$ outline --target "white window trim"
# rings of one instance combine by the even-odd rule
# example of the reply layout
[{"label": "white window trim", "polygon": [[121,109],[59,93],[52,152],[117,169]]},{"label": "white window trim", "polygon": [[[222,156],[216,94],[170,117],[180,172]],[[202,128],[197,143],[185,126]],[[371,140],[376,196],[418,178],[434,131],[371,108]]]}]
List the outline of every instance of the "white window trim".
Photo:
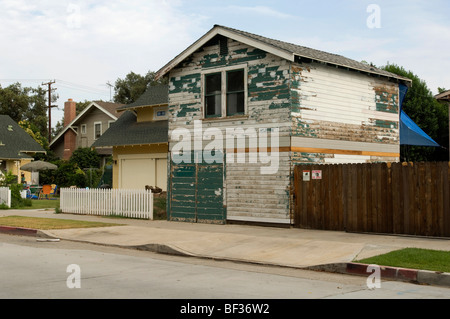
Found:
[{"label": "white window trim", "polygon": [[113,120],[109,120],[108,123],[108,130],[110,128],[113,123],[115,123],[115,121]]},{"label": "white window trim", "polygon": [[81,132],[79,132],[83,135],[87,134],[87,126],[86,124],[82,124],[81,127]]},{"label": "white window trim", "polygon": [[96,125],[99,124],[100,124],[100,138],[102,134],[102,122],[94,122],[94,127],[93,125],[94,131],[93,129],[94,140],[95,140],[99,139],[96,137]]},{"label": "white window trim", "polygon": [[[227,84],[227,78],[226,76],[227,72],[237,70],[244,70],[244,116],[248,115],[248,68],[247,64],[240,64],[226,67],[216,68],[211,69],[203,71],[201,75],[201,88],[202,110],[202,119],[214,120],[214,119],[218,120],[222,119],[233,118],[233,116],[227,116],[226,94]],[[205,78],[207,74],[221,73],[221,117],[206,117],[205,113],[206,109],[205,104],[206,103],[205,96],[205,87],[206,83]]]}]

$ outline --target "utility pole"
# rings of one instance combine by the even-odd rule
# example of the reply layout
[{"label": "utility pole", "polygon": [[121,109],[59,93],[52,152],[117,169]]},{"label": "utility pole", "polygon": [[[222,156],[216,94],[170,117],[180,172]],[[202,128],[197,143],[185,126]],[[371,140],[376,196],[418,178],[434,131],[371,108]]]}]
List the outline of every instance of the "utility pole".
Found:
[{"label": "utility pole", "polygon": [[51,101],[51,96],[52,90],[57,90],[51,88],[51,85],[55,83],[55,81],[51,81],[47,83],[42,83],[42,85],[47,85],[48,87],[48,113],[49,111],[48,117],[49,121],[48,136],[48,140],[50,144],[51,142],[51,108],[54,107],[58,107],[55,105],[51,105],[52,99]]}]

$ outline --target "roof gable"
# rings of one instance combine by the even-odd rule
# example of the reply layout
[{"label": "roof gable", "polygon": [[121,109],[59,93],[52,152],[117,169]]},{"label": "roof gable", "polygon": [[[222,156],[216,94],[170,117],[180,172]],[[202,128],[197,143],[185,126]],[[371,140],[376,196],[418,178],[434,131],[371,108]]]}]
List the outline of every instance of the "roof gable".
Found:
[{"label": "roof gable", "polygon": [[25,153],[45,153],[45,151],[39,143],[38,143],[24,130],[10,117],[7,115],[0,115],[0,159],[15,159],[30,158],[32,157]]},{"label": "roof gable", "polygon": [[397,75],[351,59],[346,58],[342,56],[321,51],[269,38],[219,25],[215,25],[211,30],[164,66],[156,73],[156,79],[161,78],[196,51],[206,44],[217,35],[221,35],[226,37],[249,45],[280,57],[292,62],[304,59],[330,64],[336,66],[350,69],[374,75],[397,79],[411,84],[411,79],[403,77]]},{"label": "roof gable", "polygon": [[117,108],[122,106],[125,104],[109,103],[111,102],[93,101],[81,112],[66,126],[64,128],[52,141],[49,146],[56,144],[59,139],[65,134],[68,129],[75,125],[85,116],[94,109],[98,109],[111,118],[111,119],[116,120],[120,117],[121,114],[117,113]]},{"label": "roof gable", "polygon": [[443,92],[435,96],[436,99],[439,100],[450,101],[450,90]]}]

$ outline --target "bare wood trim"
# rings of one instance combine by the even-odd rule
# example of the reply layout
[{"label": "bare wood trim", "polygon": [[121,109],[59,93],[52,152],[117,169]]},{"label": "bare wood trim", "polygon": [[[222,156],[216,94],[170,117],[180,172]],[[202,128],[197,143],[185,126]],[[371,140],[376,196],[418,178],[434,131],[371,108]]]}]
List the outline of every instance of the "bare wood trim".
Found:
[{"label": "bare wood trim", "polygon": [[347,150],[332,149],[312,148],[308,148],[292,147],[291,150],[292,152],[307,153],[315,153],[332,154],[351,155],[368,156],[391,157],[400,157],[400,153],[382,152],[361,151]]},{"label": "bare wood trim", "polygon": [[[266,152],[271,153],[272,151],[272,147],[262,148],[257,147],[259,148],[254,148],[236,149],[238,148],[231,149],[227,149],[225,150],[229,153],[249,153],[258,152],[256,153],[262,152]],[[284,152],[289,152],[291,151],[291,147],[281,147],[277,148],[273,148],[273,152],[283,153]]]}]

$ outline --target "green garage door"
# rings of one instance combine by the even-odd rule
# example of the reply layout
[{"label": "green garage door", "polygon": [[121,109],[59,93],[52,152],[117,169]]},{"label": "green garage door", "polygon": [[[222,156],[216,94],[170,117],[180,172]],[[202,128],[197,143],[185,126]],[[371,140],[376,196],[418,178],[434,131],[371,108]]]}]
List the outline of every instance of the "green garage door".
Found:
[{"label": "green garage door", "polygon": [[199,223],[211,223],[224,224],[226,219],[223,201],[223,181],[224,175],[223,164],[178,164],[171,162],[169,192],[170,200],[168,210],[168,216],[169,220]]}]

